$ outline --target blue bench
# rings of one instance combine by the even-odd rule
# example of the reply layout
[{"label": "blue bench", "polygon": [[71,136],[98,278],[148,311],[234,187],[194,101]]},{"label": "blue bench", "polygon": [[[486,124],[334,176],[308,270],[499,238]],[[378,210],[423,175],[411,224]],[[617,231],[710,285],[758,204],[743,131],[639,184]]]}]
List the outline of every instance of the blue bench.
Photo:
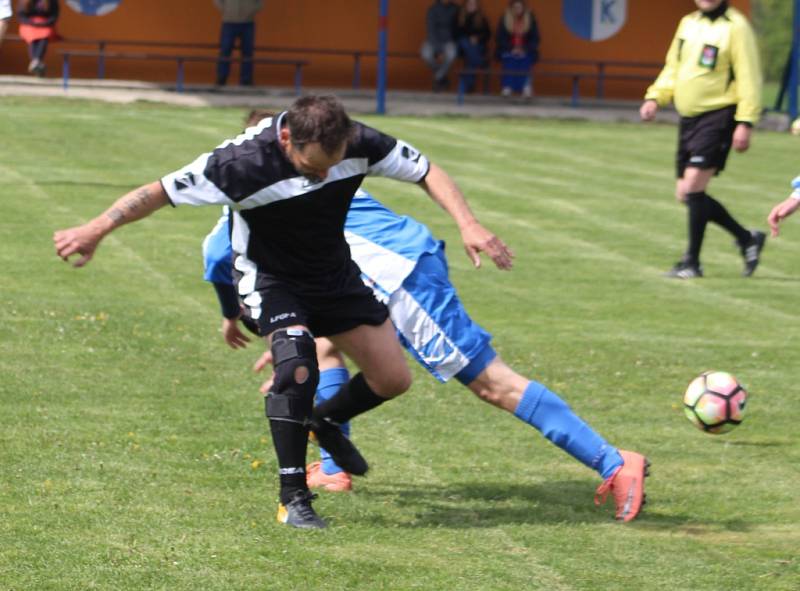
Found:
[{"label": "blue bench", "polygon": [[[543,78],[565,78],[571,80],[571,105],[577,107],[580,103],[580,86],[582,80],[593,80],[596,85],[595,98],[605,99],[606,81],[631,81],[650,82],[654,81],[663,64],[651,62],[634,62],[615,60],[593,60],[549,59],[539,61],[534,71],[534,79]],[[513,76],[528,76],[529,72],[511,72],[496,68],[485,68],[471,69],[467,68],[459,72],[458,79],[457,103],[462,106],[466,98],[465,76],[484,77],[484,92],[488,91],[487,80],[508,75]],[[626,73],[632,69],[633,73]]]},{"label": "blue bench", "polygon": [[[176,88],[177,92],[184,92],[185,64],[190,62],[216,63],[221,59],[217,56],[205,55],[167,54],[132,52],[116,52],[85,50],[65,50],[60,52],[62,56],[62,74],[64,91],[68,89],[70,80],[71,60],[76,57],[96,58],[98,62],[98,78],[103,79],[105,71],[105,61],[109,59],[122,60],[168,61],[174,61],[177,67]],[[295,92],[299,97],[302,90],[302,68],[310,62],[303,60],[259,58],[246,59],[230,57],[225,60],[234,63],[250,62],[254,64],[261,64],[281,66],[293,66],[295,70],[294,80]]]},{"label": "blue bench", "polygon": [[[65,45],[85,46],[94,48],[98,59],[97,79],[105,79],[105,57],[116,53],[127,52],[131,49],[180,51],[185,50],[206,50],[217,51],[219,46],[215,43],[195,43],[168,41],[152,41],[124,39],[91,39],[65,38],[60,42]],[[361,85],[361,79],[362,63],[364,59],[377,59],[379,52],[375,50],[315,48],[309,47],[255,46],[254,50],[256,55],[260,53],[272,53],[304,55],[316,55],[347,56],[353,58],[353,66],[352,85],[353,89],[359,89]],[[389,52],[387,57],[395,59],[420,59],[418,53],[408,52]],[[6,41],[23,41],[18,35],[6,35]],[[120,48],[114,52],[109,52],[111,48]]]}]

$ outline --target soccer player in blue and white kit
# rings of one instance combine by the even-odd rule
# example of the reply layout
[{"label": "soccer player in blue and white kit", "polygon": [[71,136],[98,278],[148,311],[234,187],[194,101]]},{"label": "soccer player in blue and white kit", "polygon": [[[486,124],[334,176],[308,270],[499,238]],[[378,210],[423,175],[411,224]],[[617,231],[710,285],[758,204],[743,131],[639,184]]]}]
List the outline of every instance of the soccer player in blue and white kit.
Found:
[{"label": "soccer player in blue and white kit", "polygon": [[[546,438],[603,477],[595,499],[598,504],[612,491],[615,499],[617,520],[630,521],[638,515],[644,500],[644,483],[647,461],[641,454],[614,448],[580,419],[560,397],[541,384],[523,377],[505,364],[490,344],[491,336],[468,316],[449,279],[443,243],[433,237],[427,227],[412,218],[395,214],[362,189],[353,198],[345,223],[345,235],[354,260],[360,267],[363,279],[380,301],[386,303],[400,341],[416,360],[442,383],[454,377],[483,400],[508,412],[542,432]],[[248,338],[235,327],[241,313],[231,279],[232,252],[227,237],[227,211],[203,243],[205,278],[215,284],[223,310],[223,336],[232,348],[244,346]],[[349,378],[342,359],[325,339],[317,339],[321,373],[316,398],[318,412],[326,413],[332,397]],[[340,468],[322,448],[322,463],[312,463],[307,470],[309,487],[337,491],[351,490],[350,476]],[[256,367],[265,366],[269,351]]]}]

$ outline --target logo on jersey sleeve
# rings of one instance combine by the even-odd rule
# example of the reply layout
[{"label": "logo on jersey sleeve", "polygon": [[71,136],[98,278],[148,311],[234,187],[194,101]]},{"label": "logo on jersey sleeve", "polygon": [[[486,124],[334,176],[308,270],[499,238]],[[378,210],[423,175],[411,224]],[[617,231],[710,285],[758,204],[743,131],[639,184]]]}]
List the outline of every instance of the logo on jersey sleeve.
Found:
[{"label": "logo on jersey sleeve", "polygon": [[196,185],[196,180],[194,174],[191,172],[187,172],[183,177],[174,179],[174,183],[175,189],[179,191],[186,190]]},{"label": "logo on jersey sleeve", "polygon": [[709,69],[714,69],[717,62],[719,51],[719,47],[707,44],[703,48],[700,57],[699,66],[708,68]]},{"label": "logo on jersey sleeve", "polygon": [[419,151],[407,144],[402,145],[401,153],[402,157],[415,163],[419,162],[421,155]]}]

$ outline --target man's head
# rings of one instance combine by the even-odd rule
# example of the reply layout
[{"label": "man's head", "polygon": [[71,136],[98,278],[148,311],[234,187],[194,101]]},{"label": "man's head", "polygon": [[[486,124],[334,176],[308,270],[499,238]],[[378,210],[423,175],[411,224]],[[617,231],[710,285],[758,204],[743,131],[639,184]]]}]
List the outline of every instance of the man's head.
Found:
[{"label": "man's head", "polygon": [[311,95],[297,99],[287,112],[285,119],[286,125],[280,131],[280,142],[287,156],[299,173],[313,182],[320,182],[326,178],[329,170],[343,159],[353,128],[351,121],[338,99],[330,95],[320,96]]},{"label": "man's head", "polygon": [[709,12],[714,10],[722,4],[724,0],[695,0],[696,5],[701,11],[705,12]]}]

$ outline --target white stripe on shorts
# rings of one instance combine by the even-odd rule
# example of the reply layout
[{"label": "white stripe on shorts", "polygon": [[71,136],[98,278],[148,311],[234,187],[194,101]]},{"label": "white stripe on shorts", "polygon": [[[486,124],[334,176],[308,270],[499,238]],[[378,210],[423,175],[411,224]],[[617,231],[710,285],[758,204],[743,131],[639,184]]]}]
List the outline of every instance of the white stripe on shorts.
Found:
[{"label": "white stripe on shorts", "polygon": [[401,287],[390,297],[388,304],[391,320],[396,328],[403,336],[421,359],[436,377],[443,381],[447,381],[469,365],[470,360],[447,336],[444,331],[410,293]]}]

